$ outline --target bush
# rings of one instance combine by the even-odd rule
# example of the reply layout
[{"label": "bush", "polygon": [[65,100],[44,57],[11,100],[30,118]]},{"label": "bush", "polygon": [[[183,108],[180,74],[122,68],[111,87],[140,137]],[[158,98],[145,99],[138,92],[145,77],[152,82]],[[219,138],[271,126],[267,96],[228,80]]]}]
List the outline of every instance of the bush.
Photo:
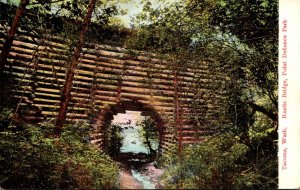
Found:
[{"label": "bush", "polygon": [[9,127],[0,133],[0,153],[0,186],[4,188],[53,188],[90,189],[94,188],[99,189],[110,189],[115,187],[118,176],[118,167],[108,156],[91,145],[88,140],[89,128],[83,124],[69,125],[64,128],[60,138],[53,138],[51,135],[53,131],[53,125],[49,122],[45,122],[38,126],[32,125],[25,126],[23,130],[14,130],[14,126]]},{"label": "bush", "polygon": [[244,144],[238,142],[234,135],[229,133],[226,133],[212,138],[201,144],[185,146],[181,158],[177,155],[170,156],[166,171],[162,178],[162,183],[169,189],[181,188],[186,189],[272,189],[277,188],[277,158],[276,151],[271,154],[262,156],[262,150],[258,150],[256,155],[252,154],[252,150]]}]

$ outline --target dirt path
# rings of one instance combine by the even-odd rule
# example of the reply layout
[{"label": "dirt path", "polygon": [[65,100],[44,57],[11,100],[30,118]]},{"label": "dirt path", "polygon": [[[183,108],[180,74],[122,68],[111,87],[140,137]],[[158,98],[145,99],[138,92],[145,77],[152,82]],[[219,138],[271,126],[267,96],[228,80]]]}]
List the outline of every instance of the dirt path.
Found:
[{"label": "dirt path", "polygon": [[[144,188],[143,183],[145,182],[142,183],[135,178],[133,176],[131,170],[123,165],[123,167],[121,167],[119,182],[119,188],[122,189],[142,189]],[[139,171],[139,173],[149,179],[156,189],[160,189],[163,187],[159,182],[159,177],[163,174],[163,170],[155,168],[153,164],[151,162],[150,164],[146,164],[138,168],[138,170],[136,167],[135,171]]]},{"label": "dirt path", "polygon": [[120,170],[119,188],[122,189],[143,189],[143,185],[132,176],[131,172],[124,169],[123,168],[121,172]]}]

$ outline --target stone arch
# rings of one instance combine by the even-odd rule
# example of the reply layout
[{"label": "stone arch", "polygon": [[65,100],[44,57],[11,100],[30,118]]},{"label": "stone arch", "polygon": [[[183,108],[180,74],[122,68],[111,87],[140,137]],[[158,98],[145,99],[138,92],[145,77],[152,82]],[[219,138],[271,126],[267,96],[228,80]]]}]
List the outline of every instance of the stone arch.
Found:
[{"label": "stone arch", "polygon": [[100,110],[96,117],[93,125],[94,131],[92,135],[92,143],[95,144],[101,149],[105,151],[106,149],[107,144],[107,140],[105,138],[105,133],[107,129],[107,128],[111,123],[113,119],[113,116],[118,114],[121,113],[126,113],[126,111],[140,111],[143,117],[144,116],[150,116],[153,120],[155,124],[156,127],[158,127],[159,138],[158,155],[162,154],[164,141],[165,140],[164,136],[166,131],[166,125],[165,127],[166,122],[162,119],[161,115],[156,111],[154,107],[148,104],[146,104],[136,100],[127,100],[125,101],[121,101],[109,106],[105,106],[102,110]]}]

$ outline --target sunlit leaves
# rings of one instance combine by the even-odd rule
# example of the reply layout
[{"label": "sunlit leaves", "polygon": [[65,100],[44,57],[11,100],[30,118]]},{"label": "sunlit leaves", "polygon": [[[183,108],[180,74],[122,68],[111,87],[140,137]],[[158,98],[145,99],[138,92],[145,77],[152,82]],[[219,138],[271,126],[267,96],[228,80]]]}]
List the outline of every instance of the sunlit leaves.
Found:
[{"label": "sunlit leaves", "polygon": [[20,2],[20,0],[2,0],[0,1],[8,4],[18,5]]}]

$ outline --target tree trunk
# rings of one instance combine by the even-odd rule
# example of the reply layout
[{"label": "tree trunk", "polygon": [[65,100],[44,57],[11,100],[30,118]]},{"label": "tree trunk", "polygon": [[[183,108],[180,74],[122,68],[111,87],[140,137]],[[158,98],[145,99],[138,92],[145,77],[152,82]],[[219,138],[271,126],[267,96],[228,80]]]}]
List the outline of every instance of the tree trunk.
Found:
[{"label": "tree trunk", "polygon": [[97,0],[90,0],[87,13],[84,19],[83,23],[82,28],[79,35],[79,40],[75,49],[74,54],[71,60],[70,66],[67,73],[66,78],[65,84],[64,84],[61,96],[60,106],[56,121],[55,134],[56,136],[60,136],[61,131],[64,123],[66,119],[66,113],[69,103],[71,97],[71,93],[75,71],[77,67],[79,60],[80,54],[82,51],[82,49],[86,32],[91,21],[92,14],[95,8],[95,5]]},{"label": "tree trunk", "polygon": [[150,139],[150,134],[148,133],[146,129],[145,128],[146,133],[145,138],[145,142],[148,147],[149,150],[151,155],[156,152],[155,151],[152,147],[151,144],[149,137]]},{"label": "tree trunk", "polygon": [[7,64],[7,59],[14,39],[21,20],[25,12],[26,7],[29,3],[29,0],[21,0],[19,6],[16,11],[14,18],[14,19],[6,37],[4,44],[3,43],[2,51],[0,59],[0,75],[2,75],[4,69]]},{"label": "tree trunk", "polygon": [[279,120],[278,119],[278,118],[277,114],[272,112],[271,110],[267,110],[267,109],[252,102],[248,102],[249,105],[256,111],[258,111],[264,114],[272,120],[275,121]]}]

